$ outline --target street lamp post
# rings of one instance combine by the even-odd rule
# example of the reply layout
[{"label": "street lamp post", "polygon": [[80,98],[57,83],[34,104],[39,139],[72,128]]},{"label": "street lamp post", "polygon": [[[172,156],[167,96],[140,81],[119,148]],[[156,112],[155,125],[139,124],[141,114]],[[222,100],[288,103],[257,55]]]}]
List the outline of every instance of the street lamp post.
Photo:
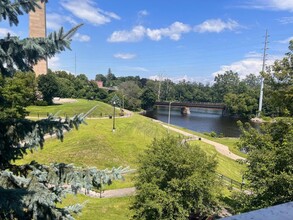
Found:
[{"label": "street lamp post", "polygon": [[168,119],[168,135],[169,133],[170,119],[171,115],[171,104],[175,101],[171,101],[169,102],[169,106]]},{"label": "street lamp post", "polygon": [[113,102],[113,109],[114,107],[113,112],[113,130],[111,131],[115,132],[115,106],[116,102],[114,100]]}]

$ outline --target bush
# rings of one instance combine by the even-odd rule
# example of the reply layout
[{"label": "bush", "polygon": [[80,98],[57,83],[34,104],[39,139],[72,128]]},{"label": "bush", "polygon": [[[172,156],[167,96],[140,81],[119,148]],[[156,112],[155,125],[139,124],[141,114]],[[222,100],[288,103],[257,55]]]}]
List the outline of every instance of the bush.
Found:
[{"label": "bush", "polygon": [[46,101],[42,100],[37,100],[37,102],[36,100],[34,104],[37,106],[48,106],[48,103]]}]

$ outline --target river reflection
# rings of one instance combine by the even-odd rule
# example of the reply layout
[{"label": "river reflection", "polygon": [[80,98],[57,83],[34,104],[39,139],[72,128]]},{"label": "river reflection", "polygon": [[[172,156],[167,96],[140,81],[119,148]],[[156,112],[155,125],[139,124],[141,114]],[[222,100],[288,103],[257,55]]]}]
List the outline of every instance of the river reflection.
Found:
[{"label": "river reflection", "polygon": [[[210,132],[214,131],[218,134],[222,134],[227,137],[239,137],[240,131],[237,125],[237,121],[240,119],[235,119],[227,117],[222,117],[222,110],[215,110],[194,108],[190,108],[191,115],[182,116],[180,112],[180,107],[171,107],[170,118],[170,124],[176,125],[182,127],[199,132]],[[169,110],[168,107],[159,107],[155,110],[147,113],[147,116],[168,123],[168,114]],[[241,120],[242,122],[246,122],[245,120]]]}]

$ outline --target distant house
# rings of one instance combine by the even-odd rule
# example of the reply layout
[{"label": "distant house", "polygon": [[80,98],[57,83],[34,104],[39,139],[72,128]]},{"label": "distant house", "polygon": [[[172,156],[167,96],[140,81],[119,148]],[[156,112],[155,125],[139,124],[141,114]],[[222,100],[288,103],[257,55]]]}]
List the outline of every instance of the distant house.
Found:
[{"label": "distant house", "polygon": [[98,88],[103,88],[104,86],[103,85],[103,81],[96,81]]}]

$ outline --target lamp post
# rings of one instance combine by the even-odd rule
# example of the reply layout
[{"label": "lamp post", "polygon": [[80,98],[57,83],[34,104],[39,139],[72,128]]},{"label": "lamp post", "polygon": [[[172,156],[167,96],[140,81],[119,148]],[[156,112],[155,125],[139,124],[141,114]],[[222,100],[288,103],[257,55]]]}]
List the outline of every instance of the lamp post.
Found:
[{"label": "lamp post", "polygon": [[116,102],[114,100],[113,103],[113,130],[111,131],[115,132],[115,106]]},{"label": "lamp post", "polygon": [[171,114],[170,115],[171,112],[171,104],[176,101],[171,101],[169,102],[169,106],[168,119],[168,135],[169,133],[170,120]]}]

